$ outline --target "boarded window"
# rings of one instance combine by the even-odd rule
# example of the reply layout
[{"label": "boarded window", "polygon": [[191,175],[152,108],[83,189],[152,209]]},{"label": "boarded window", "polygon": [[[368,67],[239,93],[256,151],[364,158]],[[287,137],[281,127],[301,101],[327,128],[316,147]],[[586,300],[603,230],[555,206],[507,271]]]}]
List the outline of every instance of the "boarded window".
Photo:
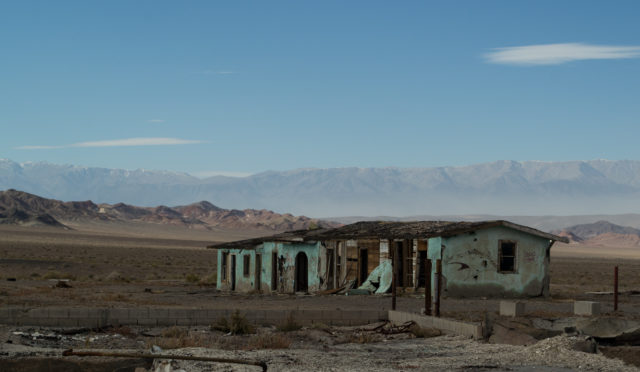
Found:
[{"label": "boarded window", "polygon": [[224,252],[222,253],[221,264],[221,271],[222,281],[226,281],[227,280],[228,270],[228,255],[230,255],[226,252]]},{"label": "boarded window", "polygon": [[243,276],[245,277],[249,277],[250,273],[250,255],[244,255],[243,258]]},{"label": "boarded window", "polygon": [[502,239],[499,243],[499,271],[506,273],[512,273],[516,271],[516,242],[512,241],[502,241]]}]

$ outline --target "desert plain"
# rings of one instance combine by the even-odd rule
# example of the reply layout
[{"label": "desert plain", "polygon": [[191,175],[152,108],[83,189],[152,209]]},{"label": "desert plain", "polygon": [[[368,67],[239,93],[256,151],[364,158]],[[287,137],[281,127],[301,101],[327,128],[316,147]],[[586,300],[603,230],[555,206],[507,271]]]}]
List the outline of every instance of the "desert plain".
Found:
[{"label": "desert plain", "polygon": [[[390,296],[298,295],[228,294],[215,290],[216,252],[205,247],[209,244],[259,235],[256,231],[202,231],[158,224],[88,224],[69,225],[72,229],[41,227],[0,226],[0,307],[42,308],[60,306],[89,306],[114,308],[159,307],[225,309],[243,311],[253,309],[290,310],[295,309],[338,310],[391,309]],[[20,357],[52,356],[64,349],[146,351],[155,345],[174,353],[263,360],[274,370],[471,370],[538,371],[603,370],[636,370],[640,364],[640,348],[636,346],[601,346],[599,354],[587,354],[573,349],[566,335],[548,334],[535,344],[509,345],[490,341],[474,341],[459,336],[413,331],[386,334],[372,331],[376,327],[339,327],[324,325],[301,327],[292,319],[289,325],[253,327],[250,335],[235,335],[215,327],[111,327],[107,329],[82,329],[73,337],[56,335],[54,340],[36,336],[60,330],[34,327],[0,326],[0,358],[7,361]],[[575,244],[555,244],[551,251],[551,298],[527,299],[527,316],[520,321],[529,324],[535,319],[571,318],[573,300],[600,301],[605,316],[640,321],[640,247]],[[500,299],[462,299],[444,298],[441,309],[443,317],[479,323],[488,316],[497,317]],[[255,366],[172,361],[172,369],[199,370],[255,370]],[[398,297],[398,311],[419,312],[424,305],[424,294],[406,293]],[[613,313],[613,269],[619,266],[620,310]],[[109,368],[97,362],[84,370]],[[161,361],[144,368],[159,369]]]}]

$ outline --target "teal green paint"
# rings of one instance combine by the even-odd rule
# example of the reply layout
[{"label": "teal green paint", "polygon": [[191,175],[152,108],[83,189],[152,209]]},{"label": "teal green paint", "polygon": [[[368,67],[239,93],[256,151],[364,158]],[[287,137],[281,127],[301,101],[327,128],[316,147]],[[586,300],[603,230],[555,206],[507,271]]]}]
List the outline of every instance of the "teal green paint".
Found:
[{"label": "teal green paint", "polygon": [[[504,227],[495,227],[441,239],[444,247],[442,254],[443,280],[443,289],[445,294],[451,296],[492,296],[501,295],[509,297],[546,295],[548,291],[548,263],[547,250],[550,244],[549,240],[533,235]],[[502,273],[498,271],[499,261],[499,240],[511,240],[517,242],[516,255],[516,273]]]},{"label": "teal green paint", "polygon": [[[292,243],[266,242],[253,249],[218,249],[218,263],[222,262],[222,252],[227,252],[231,255],[236,255],[236,291],[247,292],[256,289],[255,266],[256,254],[261,255],[261,278],[260,290],[267,293],[271,292],[272,284],[273,252],[277,253],[277,259],[282,262],[282,271],[278,271],[277,292],[293,293],[295,286],[295,272],[296,256],[302,252],[307,256],[308,268],[308,291],[313,292],[322,289],[323,283],[320,276],[326,264],[323,259],[326,255],[324,246],[319,242]],[[221,290],[231,290],[231,280],[229,276],[226,281],[222,281],[221,266],[219,266],[217,288]],[[244,254],[250,255],[250,267],[248,278],[243,275]],[[276,263],[277,269],[280,264]],[[230,266],[231,258],[228,265]]]}]

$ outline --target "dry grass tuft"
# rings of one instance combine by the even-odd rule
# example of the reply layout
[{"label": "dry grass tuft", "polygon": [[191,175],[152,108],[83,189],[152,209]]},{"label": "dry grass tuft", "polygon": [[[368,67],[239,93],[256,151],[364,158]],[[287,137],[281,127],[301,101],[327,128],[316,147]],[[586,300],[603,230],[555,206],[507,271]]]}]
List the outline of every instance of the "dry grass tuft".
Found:
[{"label": "dry grass tuft", "polygon": [[286,335],[278,333],[266,333],[268,334],[263,334],[251,336],[248,341],[246,348],[251,350],[258,349],[286,349],[290,347],[291,341]]},{"label": "dry grass tuft", "polygon": [[231,316],[230,321],[225,318],[220,318],[211,326],[211,330],[215,330],[230,333],[235,335],[255,333],[255,328],[249,322],[244,315],[243,316],[238,309]]},{"label": "dry grass tuft", "polygon": [[293,313],[290,312],[285,321],[285,322],[278,326],[277,329],[282,332],[287,332],[296,331],[302,328],[302,326],[296,322],[296,321],[293,316]]}]

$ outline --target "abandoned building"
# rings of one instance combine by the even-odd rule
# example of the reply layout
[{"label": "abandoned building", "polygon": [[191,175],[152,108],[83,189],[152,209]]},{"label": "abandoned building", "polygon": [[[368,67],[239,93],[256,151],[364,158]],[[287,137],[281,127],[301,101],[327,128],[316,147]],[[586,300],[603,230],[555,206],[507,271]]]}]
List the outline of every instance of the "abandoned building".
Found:
[{"label": "abandoned building", "polygon": [[424,289],[426,274],[433,279],[436,272],[426,273],[425,260],[441,260],[442,295],[456,297],[492,296],[497,297],[520,297],[547,296],[549,292],[549,275],[550,249],[555,241],[568,242],[565,238],[506,221],[470,222],[420,221],[416,222],[386,222],[380,221],[360,222],[332,229],[300,230],[259,238],[212,245],[207,248],[217,249],[217,289],[243,292],[258,291],[264,293],[314,292],[347,287],[360,287],[376,293],[386,293],[391,285],[393,269],[396,274],[396,286],[405,291]]}]

